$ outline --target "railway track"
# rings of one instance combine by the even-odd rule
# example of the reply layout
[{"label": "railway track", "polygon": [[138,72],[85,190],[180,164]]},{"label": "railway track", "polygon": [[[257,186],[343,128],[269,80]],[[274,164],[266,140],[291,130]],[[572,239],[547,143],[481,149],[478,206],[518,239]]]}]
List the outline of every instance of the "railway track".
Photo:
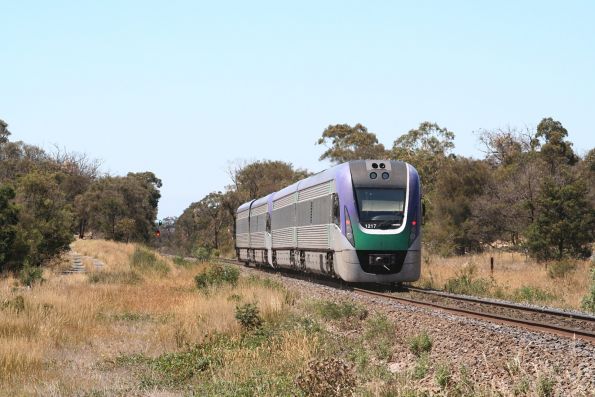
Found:
[{"label": "railway track", "polygon": [[[384,291],[380,285],[376,288],[362,288],[345,284],[332,279],[316,278],[317,281],[336,288],[348,289],[360,294],[392,300],[413,305],[443,310],[448,312],[507,325],[513,325],[536,331],[553,333],[559,336],[585,340],[595,344],[595,316],[585,314],[513,303],[453,294],[409,286],[404,287],[399,290]],[[287,276],[312,279],[312,274],[282,272]],[[240,262],[230,259],[220,259],[221,263],[240,264]]]}]

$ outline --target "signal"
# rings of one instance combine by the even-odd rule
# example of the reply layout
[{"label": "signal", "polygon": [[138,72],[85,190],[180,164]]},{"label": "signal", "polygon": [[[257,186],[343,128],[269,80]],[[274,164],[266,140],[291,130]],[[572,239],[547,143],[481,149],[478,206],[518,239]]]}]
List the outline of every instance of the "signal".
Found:
[{"label": "signal", "polygon": [[161,234],[160,231],[161,230],[157,230],[155,231],[155,235],[158,239],[159,238]]}]

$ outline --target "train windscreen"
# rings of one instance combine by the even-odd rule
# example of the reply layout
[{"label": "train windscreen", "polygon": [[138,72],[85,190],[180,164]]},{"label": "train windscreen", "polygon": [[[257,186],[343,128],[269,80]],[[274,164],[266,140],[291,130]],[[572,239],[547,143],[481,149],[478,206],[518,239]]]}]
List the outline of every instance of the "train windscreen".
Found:
[{"label": "train windscreen", "polygon": [[358,205],[360,223],[366,228],[389,229],[399,227],[402,223],[404,215],[405,205],[405,189],[385,188],[356,188],[356,193]]}]

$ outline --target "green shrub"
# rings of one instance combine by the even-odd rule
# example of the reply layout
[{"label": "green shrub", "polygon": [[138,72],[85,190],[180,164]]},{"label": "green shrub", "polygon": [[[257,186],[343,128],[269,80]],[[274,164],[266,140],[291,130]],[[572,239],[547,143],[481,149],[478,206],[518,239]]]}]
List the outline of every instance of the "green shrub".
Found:
[{"label": "green shrub", "polygon": [[147,248],[141,246],[137,246],[134,252],[131,257],[131,266],[145,271],[154,271],[161,274],[166,274],[170,271],[169,267],[165,261],[158,259],[154,252]]},{"label": "green shrub", "polygon": [[576,264],[569,260],[562,260],[551,263],[548,267],[547,272],[550,278],[562,278],[566,276],[570,273],[576,270]]},{"label": "green shrub", "polygon": [[263,321],[260,316],[258,308],[256,304],[250,303],[245,304],[236,306],[235,317],[239,322],[244,329],[249,330],[257,328],[261,326]]},{"label": "green shrub", "polygon": [[213,286],[219,286],[225,284],[230,284],[234,286],[236,285],[239,278],[239,270],[236,266],[229,265],[212,264],[200,273],[195,276],[195,281],[197,288],[203,290]]},{"label": "green shrub", "polygon": [[141,276],[136,272],[132,271],[122,272],[110,272],[100,271],[88,274],[88,281],[93,284],[135,284],[139,283],[143,280]]},{"label": "green shrub", "polygon": [[417,335],[410,338],[408,342],[410,350],[416,355],[419,356],[423,353],[428,353],[431,351],[433,343],[430,337],[426,331],[422,331],[421,333]]},{"label": "green shrub", "polygon": [[591,285],[590,290],[587,294],[583,299],[582,302],[581,307],[585,310],[592,313],[595,313],[595,268],[594,266],[591,270]]},{"label": "green shrub", "polygon": [[19,279],[22,284],[30,287],[37,283],[42,283],[44,280],[42,276],[43,272],[42,268],[37,266],[32,266],[25,262],[24,268],[19,272]]},{"label": "green shrub", "polygon": [[526,302],[530,303],[543,302],[548,302],[554,300],[555,296],[537,287],[528,286],[524,286],[514,291],[513,298],[518,301]]},{"label": "green shrub", "polygon": [[361,306],[352,302],[346,301],[338,303],[327,301],[318,301],[313,304],[313,307],[317,314],[323,318],[329,320],[337,320],[347,318],[356,318],[362,320],[366,318],[368,314],[367,310]]},{"label": "green shrub", "polygon": [[198,259],[199,260],[205,261],[211,259],[213,256],[213,251],[212,249],[208,247],[198,246],[199,247],[195,247],[192,251],[192,256]]}]

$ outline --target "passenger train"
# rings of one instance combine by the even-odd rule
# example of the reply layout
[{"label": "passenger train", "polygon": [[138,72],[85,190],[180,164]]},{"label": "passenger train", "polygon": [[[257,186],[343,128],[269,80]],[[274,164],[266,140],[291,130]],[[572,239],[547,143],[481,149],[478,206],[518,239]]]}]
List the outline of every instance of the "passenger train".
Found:
[{"label": "passenger train", "polygon": [[357,160],[343,163],[295,183],[281,190],[243,204],[236,211],[236,253],[239,260],[247,264],[270,266],[274,268],[287,268],[337,277],[347,282],[391,284],[418,280],[420,275],[421,255],[421,225],[422,215],[420,178],[415,168],[408,163],[391,160]]}]

